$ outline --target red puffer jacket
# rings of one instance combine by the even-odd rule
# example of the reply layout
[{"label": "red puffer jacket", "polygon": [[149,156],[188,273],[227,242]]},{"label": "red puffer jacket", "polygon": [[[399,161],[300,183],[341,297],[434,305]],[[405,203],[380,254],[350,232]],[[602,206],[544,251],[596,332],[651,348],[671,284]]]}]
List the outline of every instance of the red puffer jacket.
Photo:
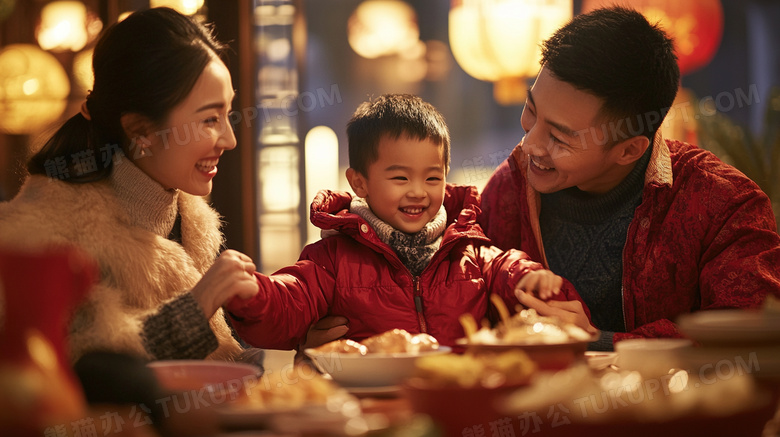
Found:
[{"label": "red puffer jacket", "polygon": [[[710,152],[689,144],[671,140],[664,141],[659,135],[655,139],[651,159],[646,172],[643,198],[629,227],[623,254],[623,314],[628,333],[615,333],[613,341],[635,337],[677,337],[682,335],[674,322],[678,315],[706,309],[759,307],[769,292],[780,298],[780,239],[769,200],[756,184],[734,168],[722,162]],[[519,248],[547,266],[539,223],[540,196],[525,182],[526,159],[519,145],[492,175],[481,196],[483,211],[480,221],[487,235],[501,248]],[[600,309],[590,308],[593,313]]]},{"label": "red puffer jacket", "polygon": [[[269,276],[257,273],[261,291],[251,300],[233,300],[227,306],[234,328],[244,340],[256,347],[280,349],[296,348],[312,323],[327,315],[345,316],[350,322],[347,337],[358,341],[394,328],[401,328],[413,333],[427,332],[447,346],[465,334],[457,318],[464,313],[470,313],[479,321],[487,316],[489,309],[489,293],[498,293],[512,308],[517,301],[513,293],[514,286],[525,272],[540,269],[541,265],[530,260],[526,254],[516,250],[504,252],[491,245],[476,222],[478,212],[478,193],[475,187],[448,185],[444,202],[449,225],[445,230],[440,248],[419,277],[413,277],[393,250],[381,240],[367,221],[348,211],[352,196],[346,192],[322,191],[315,198],[311,207],[311,222],[321,228],[338,232],[304,248],[298,262]],[[571,298],[565,291],[574,291],[569,285],[561,296]]]}]

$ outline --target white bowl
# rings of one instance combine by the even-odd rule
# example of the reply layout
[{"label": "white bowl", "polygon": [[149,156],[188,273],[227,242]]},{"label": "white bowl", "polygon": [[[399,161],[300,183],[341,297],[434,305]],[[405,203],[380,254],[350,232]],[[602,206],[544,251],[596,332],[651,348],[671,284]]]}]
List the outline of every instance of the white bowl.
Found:
[{"label": "white bowl", "polygon": [[402,381],[411,376],[415,369],[414,364],[417,358],[428,355],[445,354],[451,352],[451,347],[441,346],[437,350],[414,353],[401,353],[385,354],[377,353],[364,355],[332,352],[319,352],[314,349],[306,349],[305,353],[310,357],[321,372],[330,376],[339,385],[347,388],[370,387],[387,387],[399,385]]},{"label": "white bowl", "polygon": [[679,329],[688,337],[706,346],[712,345],[723,346],[742,346],[746,344],[759,345],[771,345],[780,343],[780,313],[750,309],[723,309],[719,310],[710,310],[681,315],[678,320]]},{"label": "white bowl", "polygon": [[617,365],[620,369],[637,371],[647,378],[659,377],[666,374],[673,368],[679,369],[682,365],[679,356],[679,351],[692,345],[692,341],[688,339],[672,338],[641,338],[624,340],[615,343],[615,350],[617,354]]}]

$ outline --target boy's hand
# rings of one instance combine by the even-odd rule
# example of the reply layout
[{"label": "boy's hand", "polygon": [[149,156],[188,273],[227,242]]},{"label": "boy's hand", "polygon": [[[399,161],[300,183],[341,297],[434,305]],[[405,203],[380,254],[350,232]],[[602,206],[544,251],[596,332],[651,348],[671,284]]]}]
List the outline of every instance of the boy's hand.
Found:
[{"label": "boy's hand", "polygon": [[563,279],[549,270],[543,269],[529,272],[522,277],[515,287],[515,294],[520,301],[521,299],[517,291],[531,293],[535,292],[541,300],[548,300],[559,293],[563,283]]},{"label": "boy's hand", "polygon": [[248,256],[240,252],[228,249],[223,252],[190,292],[203,310],[207,318],[211,317],[219,307],[235,298],[250,299],[259,292],[259,285],[254,275],[255,265]]}]

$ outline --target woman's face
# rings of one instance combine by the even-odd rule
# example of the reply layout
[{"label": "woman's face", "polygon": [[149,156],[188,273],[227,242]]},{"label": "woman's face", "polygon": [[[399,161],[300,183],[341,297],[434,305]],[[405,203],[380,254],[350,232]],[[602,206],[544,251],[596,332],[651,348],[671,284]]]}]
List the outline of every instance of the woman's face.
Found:
[{"label": "woman's face", "polygon": [[218,161],[224,151],[235,148],[236,140],[228,117],[234,95],[230,74],[223,62],[214,57],[203,71],[188,96],[172,110],[166,122],[158,129],[139,141],[140,145],[148,146],[144,151],[144,156],[138,156],[139,148],[133,148],[136,165],[167,189],[178,189],[193,195],[203,196],[209,194],[212,188],[212,180],[216,174]]}]

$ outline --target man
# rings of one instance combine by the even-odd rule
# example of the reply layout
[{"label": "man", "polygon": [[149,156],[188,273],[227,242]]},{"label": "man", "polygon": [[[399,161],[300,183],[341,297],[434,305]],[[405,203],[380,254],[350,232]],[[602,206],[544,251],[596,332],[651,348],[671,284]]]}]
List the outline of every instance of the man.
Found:
[{"label": "man", "polygon": [[[592,324],[603,332],[600,341],[590,347],[599,350],[611,350],[614,341],[635,337],[675,337],[681,335],[673,321],[681,314],[705,309],[760,306],[769,292],[780,296],[780,241],[769,199],[752,181],[708,152],[686,143],[662,139],[658,130],[676,94],[680,77],[672,42],[657,25],[652,25],[637,11],[616,7],[577,16],[543,43],[542,68],[528,96],[520,122],[526,134],[508,159],[496,169],[483,191],[481,223],[488,237],[501,249],[518,248],[573,283],[590,310]],[[588,328],[581,302],[544,302],[528,293],[520,301],[542,314],[555,314]]]}]

